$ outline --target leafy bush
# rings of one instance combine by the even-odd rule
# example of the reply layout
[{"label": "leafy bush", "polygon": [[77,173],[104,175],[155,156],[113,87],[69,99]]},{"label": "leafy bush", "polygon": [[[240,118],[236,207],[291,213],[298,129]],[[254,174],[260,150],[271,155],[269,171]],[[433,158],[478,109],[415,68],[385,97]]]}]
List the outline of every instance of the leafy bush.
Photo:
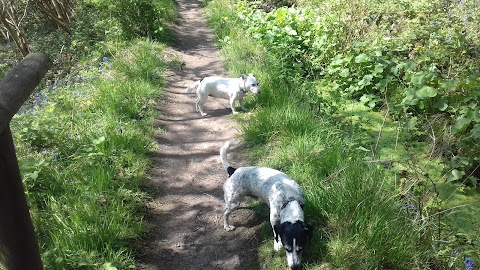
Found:
[{"label": "leafy bush", "polygon": [[[461,1],[301,1],[294,7],[263,11],[264,1],[236,1],[220,0],[211,2],[210,7],[224,7],[209,13],[225,22],[220,27],[222,48],[234,69],[259,65],[263,76],[270,79],[262,97],[256,98],[258,108],[243,127],[245,139],[256,146],[267,145],[261,149],[255,149],[253,155],[266,165],[282,168],[304,184],[313,178],[309,200],[315,202],[306,209],[315,212],[315,217],[326,215],[319,210],[329,208],[327,214],[332,220],[345,211],[359,221],[353,225],[341,218],[330,234],[322,235],[325,245],[315,242],[318,253],[309,255],[308,267],[330,269],[334,267],[372,269],[376,267],[391,268],[460,268],[467,265],[460,257],[465,255],[469,263],[480,258],[474,243],[478,242],[478,211],[474,204],[478,199],[478,138],[479,87],[478,34],[478,7],[473,0]],[[369,172],[353,170],[338,178],[325,172],[323,167],[338,166],[334,159],[339,155],[350,162],[370,160],[379,166],[365,166]],[[381,185],[386,196],[368,197],[377,191],[370,190],[359,197],[371,198],[361,203],[348,193],[352,189],[362,194],[364,186],[355,187],[355,180],[369,187]],[[321,144],[328,139],[320,135],[322,129],[340,130],[335,136],[342,149],[335,151]],[[366,204],[367,209],[361,214],[346,211],[350,200],[355,201],[358,212]],[[418,237],[403,239],[395,230],[410,231]],[[253,52],[248,52],[250,44],[255,44],[255,52],[261,51],[261,61],[257,61]],[[327,175],[337,180],[334,184],[317,182]],[[329,197],[335,209],[316,202]],[[422,254],[410,254],[415,245],[421,246]],[[463,225],[469,217],[476,220],[467,228]],[[389,227],[398,217],[401,221],[398,228]],[[391,242],[382,238],[382,232],[389,234],[389,238],[398,240]],[[262,251],[262,258],[271,258],[273,254]],[[278,269],[276,257],[268,263]],[[395,255],[386,249],[399,246]],[[379,224],[381,229],[376,234],[374,227]],[[257,50],[258,43],[264,46],[264,50]],[[368,231],[361,230],[364,220]],[[415,258],[412,266],[406,258]],[[322,125],[330,120],[336,125]],[[344,233],[345,239],[334,238]],[[393,213],[403,211],[396,218]],[[311,149],[304,145],[315,144]]]}]

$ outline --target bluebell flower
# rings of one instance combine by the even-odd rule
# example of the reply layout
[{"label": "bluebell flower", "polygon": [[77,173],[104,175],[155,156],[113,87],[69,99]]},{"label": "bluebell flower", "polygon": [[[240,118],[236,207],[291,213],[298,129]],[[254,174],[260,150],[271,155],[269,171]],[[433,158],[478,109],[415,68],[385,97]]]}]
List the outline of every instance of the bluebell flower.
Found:
[{"label": "bluebell flower", "polygon": [[465,270],[473,270],[475,265],[469,258],[466,258],[464,261],[465,266],[466,264]]},{"label": "bluebell flower", "polygon": [[110,59],[106,56],[103,56],[102,60],[105,62],[108,62],[109,60]]}]

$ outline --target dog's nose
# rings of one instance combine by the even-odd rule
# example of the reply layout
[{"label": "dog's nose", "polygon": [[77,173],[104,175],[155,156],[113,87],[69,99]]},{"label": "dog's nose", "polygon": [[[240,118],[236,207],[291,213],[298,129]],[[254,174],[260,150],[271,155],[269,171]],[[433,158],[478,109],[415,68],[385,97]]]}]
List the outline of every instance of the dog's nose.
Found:
[{"label": "dog's nose", "polygon": [[298,270],[299,269],[299,265],[294,265],[290,267],[292,268],[290,269],[294,270]]}]

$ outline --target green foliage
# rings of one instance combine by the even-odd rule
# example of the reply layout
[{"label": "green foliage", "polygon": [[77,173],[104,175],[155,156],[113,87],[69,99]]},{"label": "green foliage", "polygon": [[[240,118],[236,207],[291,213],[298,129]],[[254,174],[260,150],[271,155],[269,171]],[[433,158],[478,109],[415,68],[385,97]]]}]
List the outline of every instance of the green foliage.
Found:
[{"label": "green foliage", "polygon": [[[222,50],[226,57],[229,69],[237,71],[252,68],[261,72],[263,95],[255,98],[256,108],[251,116],[237,116],[248,119],[242,126],[244,140],[254,147],[252,155],[255,162],[282,169],[306,187],[307,199],[306,214],[319,228],[312,242],[314,252],[306,254],[306,269],[413,269],[436,268],[458,269],[465,266],[461,255],[478,260],[478,212],[474,204],[478,203],[478,139],[478,54],[478,28],[473,27],[474,22],[478,23],[478,7],[471,1],[348,1],[338,0],[316,1],[297,1],[298,6],[264,11],[264,2],[218,0],[209,2],[211,24],[219,30]],[[282,255],[272,254],[268,240],[260,252],[268,267],[274,269],[285,267]],[[474,220],[469,228],[459,225],[469,218]],[[451,191],[445,192],[447,186],[453,187]]]},{"label": "green foliage", "polygon": [[342,31],[342,26],[334,18],[328,17],[318,17],[315,12],[304,9],[289,8],[283,7],[267,13],[263,11],[253,8],[247,4],[238,6],[239,16],[247,30],[247,33],[269,45],[266,46],[279,56],[281,61],[289,65],[289,68],[285,69],[283,76],[291,76],[292,72],[304,76],[317,76],[323,69],[327,60],[331,58],[334,52],[341,44],[340,38]]},{"label": "green foliage", "polygon": [[[357,24],[344,13],[349,11],[340,7],[334,0],[330,11],[338,16],[327,15],[317,16],[323,6],[316,9],[300,8],[279,8],[267,13],[241,1],[237,8],[243,26],[251,36],[262,41],[279,60],[284,68],[281,77],[286,78],[317,78],[321,76],[321,84],[334,89],[326,92],[337,91],[342,98],[356,100],[373,109],[379,109],[388,104],[389,113],[402,121],[408,121],[408,118],[425,114],[425,121],[440,115],[449,120],[450,129],[458,139],[452,143],[452,150],[443,153],[447,163],[452,164],[447,158],[469,160],[461,166],[458,162],[452,169],[460,170],[464,176],[478,165],[477,153],[480,149],[477,142],[480,135],[478,95],[480,86],[480,74],[478,70],[478,41],[475,34],[479,30],[470,27],[469,21],[479,21],[475,14],[464,8],[471,7],[472,1],[445,4],[440,2],[421,3],[414,5],[406,1],[402,7],[392,3],[381,4],[374,2],[368,4],[353,6],[357,13],[366,15],[365,23],[357,23],[366,31],[353,34],[355,38],[349,42],[341,41],[352,32],[351,26]],[[324,86],[321,91],[311,91],[307,102],[313,104],[325,101]],[[427,21],[427,15],[434,16]],[[448,8],[445,14],[444,8]]]},{"label": "green foliage", "polygon": [[41,243],[42,259],[46,269],[118,269],[130,269],[136,267],[131,242],[145,233],[145,226],[141,219],[144,203],[147,196],[140,187],[149,165],[147,155],[153,148],[151,124],[156,113],[151,100],[159,96],[158,85],[161,81],[160,76],[166,65],[161,58],[163,47],[148,40],[137,40],[133,43],[116,44],[118,52],[110,58],[93,54],[93,60],[73,68],[74,72],[50,85],[35,94],[32,99],[11,122],[24,183],[34,223]]},{"label": "green foliage", "polygon": [[173,21],[176,17],[176,13],[174,12],[174,2],[169,0],[163,1],[133,0],[122,0],[118,1],[112,0],[99,2],[99,7],[111,13],[114,19],[118,21],[120,27],[123,32],[123,36],[129,38],[142,36],[149,37],[154,39],[167,40],[171,38],[168,25],[167,23]]}]

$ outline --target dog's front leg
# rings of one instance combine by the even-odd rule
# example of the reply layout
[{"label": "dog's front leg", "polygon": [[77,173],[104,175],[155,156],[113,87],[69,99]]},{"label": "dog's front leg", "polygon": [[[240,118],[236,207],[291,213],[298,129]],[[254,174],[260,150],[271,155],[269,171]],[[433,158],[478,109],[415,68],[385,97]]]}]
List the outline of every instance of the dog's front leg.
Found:
[{"label": "dog's front leg", "polygon": [[279,251],[282,247],[283,246],[281,240],[279,233],[279,231],[277,231],[277,227],[278,229],[280,225],[280,221],[279,216],[274,213],[271,213],[270,216],[270,221],[272,228],[274,236],[274,249],[275,251]]},{"label": "dog's front leg", "polygon": [[237,110],[236,112],[235,109],[235,103],[236,97],[234,96],[232,97],[230,97],[230,103],[231,109],[233,114],[238,114]]}]

